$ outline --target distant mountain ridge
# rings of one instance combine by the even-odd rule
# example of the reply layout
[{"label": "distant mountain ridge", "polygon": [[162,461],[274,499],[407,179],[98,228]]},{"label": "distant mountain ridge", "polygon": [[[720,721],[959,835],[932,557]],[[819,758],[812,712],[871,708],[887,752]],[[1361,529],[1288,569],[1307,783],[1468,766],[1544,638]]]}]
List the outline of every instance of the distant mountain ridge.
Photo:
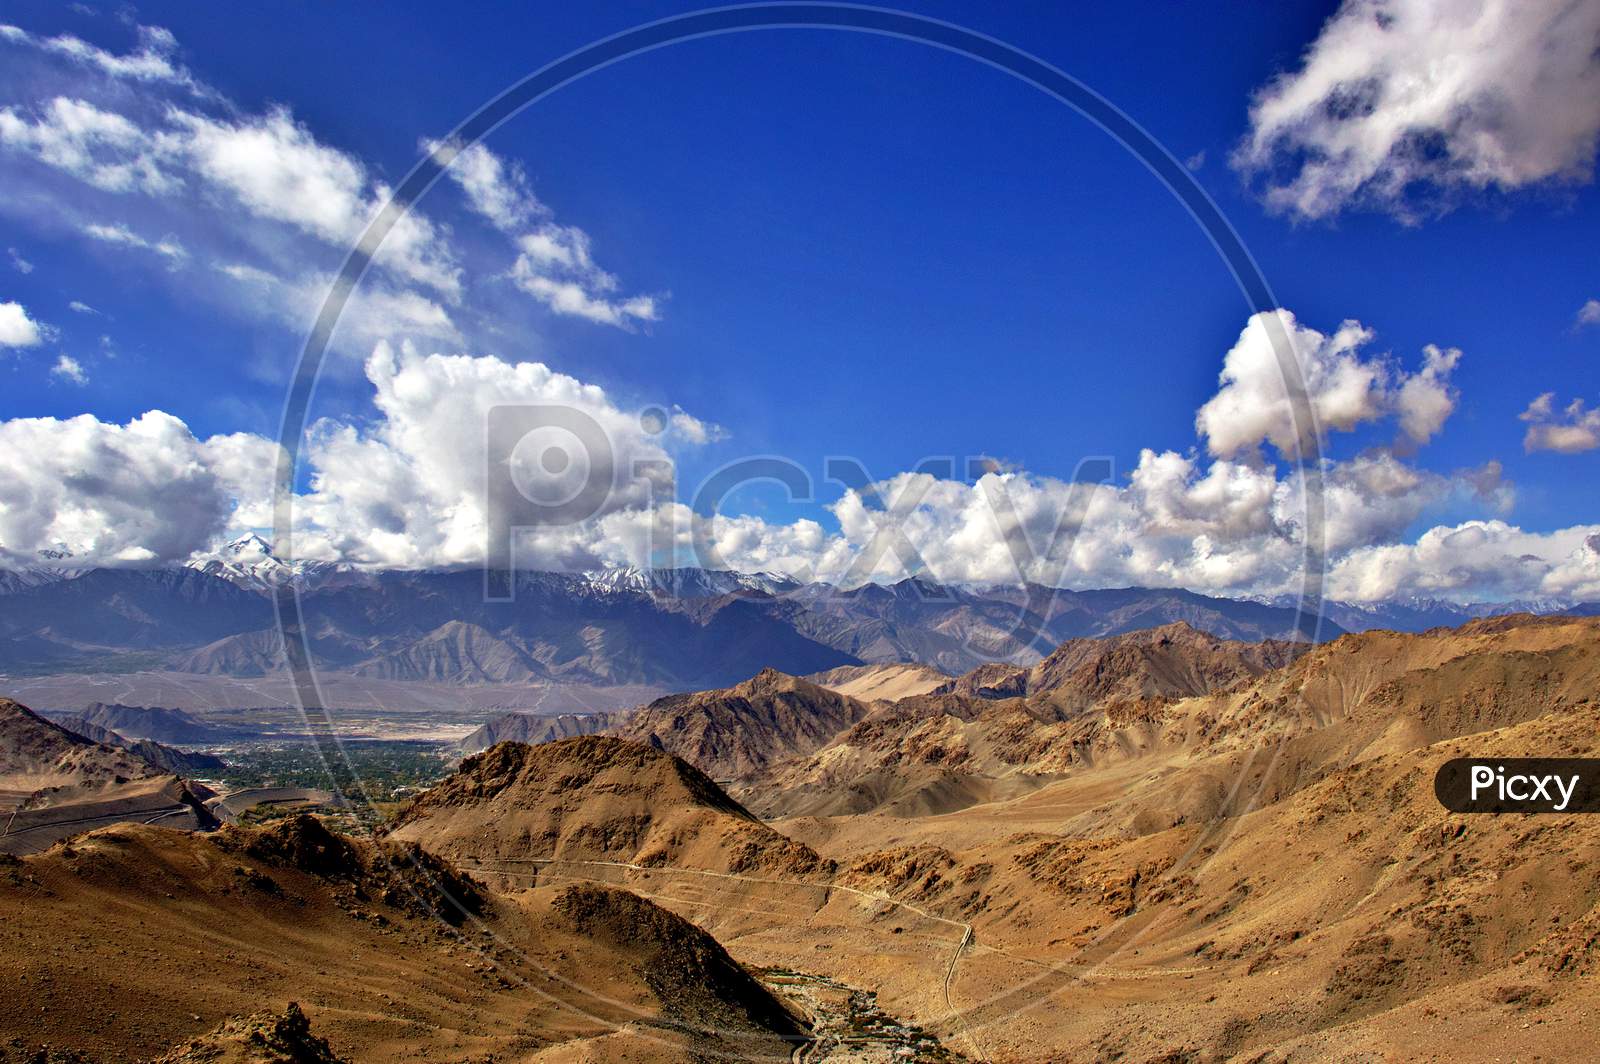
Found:
[{"label": "distant mountain ridge", "polygon": [[[769,667],[796,676],[845,667],[902,663],[924,665],[955,677],[985,665],[1032,667],[1066,640],[1112,636],[1181,621],[1218,639],[1241,641],[1331,639],[1349,630],[1383,627],[1417,630],[1470,620],[1440,604],[1354,606],[1330,603],[1320,626],[1298,613],[1294,603],[1218,598],[1179,589],[1058,590],[1037,586],[946,586],[921,578],[843,590],[824,583],[798,584],[781,576],[692,569],[621,568],[580,573],[518,572],[513,602],[486,601],[481,571],[369,571],[322,563],[285,562],[259,537],[245,537],[213,556],[176,568],[79,570],[55,564],[0,575],[0,674],[46,674],[156,670],[255,678],[281,670],[285,661],[273,597],[282,587],[296,587],[314,660],[323,671],[387,680],[479,684],[647,685],[682,690],[725,687]],[[1456,607],[1480,616],[1484,608]]]},{"label": "distant mountain ridge", "polygon": [[1179,698],[1207,693],[1288,665],[1310,644],[1272,639],[1255,642],[1223,640],[1179,620],[1156,627],[1114,636],[1067,640],[1031,669],[993,664],[980,667],[935,689],[932,693],[984,698],[1039,696],[1061,691],[1080,701],[1097,702],[1108,699]]},{"label": "distant mountain ridge", "polygon": [[213,755],[180,749],[151,739],[129,739],[108,728],[98,725],[80,716],[62,719],[55,722],[62,728],[103,746],[126,751],[140,758],[164,772],[186,777],[225,770],[226,761]]}]

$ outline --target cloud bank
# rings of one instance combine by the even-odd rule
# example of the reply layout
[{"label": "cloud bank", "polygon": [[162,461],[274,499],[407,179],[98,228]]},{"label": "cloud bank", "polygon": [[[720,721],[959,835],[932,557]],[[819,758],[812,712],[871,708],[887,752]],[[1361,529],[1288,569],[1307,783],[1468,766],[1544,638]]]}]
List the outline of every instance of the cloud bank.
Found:
[{"label": "cloud bank", "polygon": [[[421,352],[412,344],[376,346],[365,363],[377,417],[317,421],[302,455],[310,477],[294,504],[293,554],[383,569],[475,565],[485,557],[489,483],[525,473],[541,452],[517,450],[510,469],[488,469],[484,427],[491,408],[501,404],[556,404],[580,411],[603,428],[614,450],[614,489],[591,520],[531,530],[518,545],[521,565],[575,570],[614,564],[698,564],[853,583],[921,574],[950,582],[1011,583],[1024,579],[1062,587],[1177,586],[1225,594],[1275,594],[1296,591],[1304,559],[1305,476],[1258,453],[1260,444],[1286,442],[1287,399],[1253,371],[1253,336],[1268,323],[1252,319],[1225,361],[1218,394],[1201,409],[1200,434],[1211,453],[1144,450],[1129,474],[1107,483],[1077,483],[997,467],[968,482],[909,472],[843,493],[827,507],[835,529],[809,518],[777,523],[752,514],[696,514],[670,490],[676,458],[721,437],[717,428],[682,410],[626,409],[604,390],[537,363]],[[0,498],[23,501],[0,512],[5,564],[27,564],[48,547],[113,565],[181,561],[244,529],[271,527],[270,488],[277,452],[273,442],[246,433],[200,440],[172,416],[155,411],[122,426],[93,419],[21,419],[0,425]],[[1391,448],[1321,463],[1329,596],[1357,600],[1423,595],[1471,600],[1500,597],[1600,598],[1600,536],[1587,526],[1550,533],[1526,532],[1504,521],[1515,497],[1496,464],[1444,474],[1418,468]],[[1354,321],[1296,345],[1306,379],[1322,381],[1331,425],[1392,421],[1400,440],[1424,440],[1441,430],[1450,408],[1447,379],[1461,354],[1429,347],[1419,370],[1406,374],[1363,352],[1373,333]],[[1483,516],[1414,533],[1430,514],[1467,509]],[[1219,411],[1225,406],[1243,427],[1224,435]],[[1314,333],[1281,310],[1278,322]]]}]

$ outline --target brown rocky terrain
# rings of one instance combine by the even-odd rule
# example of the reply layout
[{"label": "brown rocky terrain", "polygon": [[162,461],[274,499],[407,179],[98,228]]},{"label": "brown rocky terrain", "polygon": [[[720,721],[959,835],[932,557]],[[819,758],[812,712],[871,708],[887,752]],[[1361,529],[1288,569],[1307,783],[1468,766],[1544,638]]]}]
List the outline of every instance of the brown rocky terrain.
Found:
[{"label": "brown rocky terrain", "polygon": [[610,733],[669,751],[717,779],[727,780],[755,776],[777,762],[811,753],[867,714],[867,704],[803,679],[769,669],[731,688],[663,697],[637,710]]},{"label": "brown rocky terrain", "polygon": [[843,666],[805,677],[809,681],[840,694],[866,702],[896,700],[930,692],[948,682],[949,676],[928,666],[909,663],[888,663],[856,666]]},{"label": "brown rocky terrain", "polygon": [[1104,733],[1137,747],[1148,724],[1179,699],[1233,688],[1291,662],[1307,649],[1305,644],[1282,642],[1247,643],[1217,639],[1180,621],[1147,630],[1105,638],[1070,640],[1032,668],[990,663],[924,693],[881,707],[805,759],[782,763],[739,791],[744,800],[766,815],[831,815],[877,811],[901,815],[941,814],[980,802],[1016,797],[1069,771],[1096,752],[1095,742]]},{"label": "brown rocky terrain", "polygon": [[49,796],[59,801],[82,797],[137,780],[163,774],[160,769],[135,754],[91,741],[42,718],[23,705],[7,699],[0,699],[0,810],[8,811],[21,806],[39,804]]},{"label": "brown rocky terrain", "polygon": [[1238,689],[1163,705],[1141,722],[1099,721],[1082,758],[1064,777],[1019,799],[976,805],[944,817],[841,816],[780,821],[779,826],[843,865],[837,884],[887,892],[930,912],[971,923],[975,941],[952,988],[985,1055],[995,1060],[1557,1060],[1584,1059],[1600,1000],[1591,971],[1600,955],[1600,824],[1591,815],[1465,816],[1445,812],[1431,793],[1437,765],[1455,756],[1600,755],[1600,627],[1593,620],[1488,620],[1413,637],[1377,632],[1343,638]]},{"label": "brown rocky terrain", "polygon": [[296,1002],[290,1002],[281,1014],[264,1012],[240,1019],[226,1021],[208,1034],[192,1040],[164,1054],[155,1064],[347,1064],[346,1060],[335,1055],[326,1040],[312,1033],[309,1020]]},{"label": "brown rocky terrain", "polygon": [[997,663],[982,666],[937,688],[937,692],[996,698],[1057,694],[1064,705],[1075,708],[1118,700],[1135,701],[1153,698],[1173,699],[1210,693],[1284,666],[1309,647],[1306,643],[1271,640],[1248,642],[1221,639],[1181,621],[1111,637],[1070,639],[1030,668]]},{"label": "brown rocky terrain", "polygon": [[[206,927],[212,953],[266,942],[275,996],[217,1007],[161,982],[159,1014],[201,1017],[149,1033],[150,1053],[299,1000],[335,1053],[359,1061],[418,1056],[539,1061],[787,1056],[784,1014],[746,974],[760,968],[804,1002],[865,1002],[889,1016],[872,1034],[925,1059],[1182,1061],[1587,1060],[1600,1010],[1600,820],[1586,815],[1454,815],[1431,792],[1437,766],[1454,756],[1600,756],[1600,620],[1513,616],[1412,635],[1371,631],[1318,647],[1235,649],[1178,630],[1073,647],[1055,658],[1061,685],[1003,698],[945,692],[877,702],[810,754],[769,757],[736,791],[752,809],[802,806],[802,813],[763,824],[702,771],[655,745],[601,735],[490,748],[415,802],[382,844],[351,842],[301,827],[200,837],[124,825],[7,866],[37,898],[100,896],[72,912],[112,911],[115,935],[92,923],[60,923],[52,939],[2,909],[5,964],[49,965],[53,993],[0,1018],[27,1023],[25,1042],[96,1046],[79,1014],[40,1018],[37,1004],[76,999],[71,944],[130,949],[177,983],[158,945]],[[486,924],[558,973],[545,987],[582,1017],[493,988],[525,970],[501,953],[470,1007],[445,988],[462,957],[437,945]],[[196,866],[218,876],[237,864],[305,900],[294,937],[265,927],[280,901],[269,891],[253,913],[190,912],[191,893],[149,878]],[[184,840],[204,861],[165,848],[115,878],[82,861],[114,838]],[[685,701],[705,708],[700,733],[754,727],[750,743],[771,751],[770,716],[726,710],[727,689]],[[409,1029],[370,1003],[377,974],[420,981],[405,1007],[432,1027]],[[355,949],[368,1005],[355,1004],[353,985],[316,976],[345,945]],[[442,889],[411,896],[386,869],[393,859]],[[405,962],[378,958],[384,927],[405,940]],[[220,982],[244,977],[230,957],[205,968]],[[790,677],[740,687],[806,693]],[[180,929],[163,906],[197,918]]]},{"label": "brown rocky terrain", "polygon": [[585,736],[537,746],[505,742],[464,761],[457,772],[415,800],[395,821],[389,838],[414,843],[458,861],[499,869],[527,870],[537,861],[609,862],[622,865],[686,867],[719,872],[812,875],[822,870],[817,855],[754,818],[703,772],[661,749],[608,736]]},{"label": "brown rocky terrain", "polygon": [[165,772],[183,776],[189,776],[215,772],[225,768],[225,762],[217,756],[184,750],[148,739],[130,740],[109,729],[78,716],[64,719],[58,722],[62,728],[102,745],[126,751]]},{"label": "brown rocky terrain", "polygon": [[787,1061],[796,1023],[710,936],[663,909],[620,891],[551,887],[502,897],[414,847],[354,840],[331,833],[312,817],[297,817],[270,828],[228,828],[207,837],[140,825],[118,825],[0,867],[0,1030],[21,1060],[47,1045],[64,1060],[285,1061],[465,1059],[681,1061],[734,1056]]},{"label": "brown rocky terrain", "polygon": [[517,742],[535,745],[578,736],[598,733],[622,723],[628,716],[628,712],[599,712],[586,714],[563,713],[552,716],[529,713],[510,713],[494,717],[455,744],[455,750],[464,756],[476,753],[501,742]]}]

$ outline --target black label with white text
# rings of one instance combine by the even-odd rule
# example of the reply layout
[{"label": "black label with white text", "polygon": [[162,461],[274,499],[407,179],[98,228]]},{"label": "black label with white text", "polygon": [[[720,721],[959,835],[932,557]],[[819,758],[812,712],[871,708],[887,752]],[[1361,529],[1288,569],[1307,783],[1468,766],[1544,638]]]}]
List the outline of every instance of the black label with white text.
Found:
[{"label": "black label with white text", "polygon": [[1434,780],[1435,795],[1445,808],[1456,813],[1600,813],[1600,758],[1456,758],[1442,764]]}]

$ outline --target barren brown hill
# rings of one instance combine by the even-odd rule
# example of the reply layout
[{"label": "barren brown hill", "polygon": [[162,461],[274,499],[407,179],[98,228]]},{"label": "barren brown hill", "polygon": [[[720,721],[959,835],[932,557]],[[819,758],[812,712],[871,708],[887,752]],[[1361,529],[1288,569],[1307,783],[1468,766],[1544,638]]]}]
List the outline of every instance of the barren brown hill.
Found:
[{"label": "barren brown hill", "polygon": [[[945,813],[977,802],[1016,797],[1066,774],[1204,748],[1228,755],[1222,770],[1201,761],[1175,769],[1183,784],[1164,776],[1132,784],[1151,793],[1150,800],[1121,803],[1124,829],[1145,830],[1177,818],[1213,815],[1224,801],[1236,806],[1257,794],[1256,789],[1223,797],[1237,761],[1252,759],[1257,748],[1309,731],[1312,745],[1333,742],[1343,730],[1323,732],[1379,685],[1464,655],[1583,642],[1594,637],[1590,619],[1497,618],[1419,635],[1369,631],[1317,647],[1287,642],[1244,643],[1221,640],[1179,623],[1111,638],[1070,641],[1030,671],[1002,665],[986,666],[952,682],[943,693],[911,698],[880,708],[809,757],[778,765],[740,795],[763,815],[835,815],[876,811],[901,815]],[[1310,751],[1300,759],[1278,758],[1270,770],[1278,793],[1324,763],[1324,756]]]},{"label": "barren brown hill", "polygon": [[400,650],[374,658],[354,668],[356,675],[405,680],[429,680],[460,683],[508,682],[518,683],[550,678],[551,670],[514,641],[497,635],[478,625],[453,619]]},{"label": "barren brown hill", "polygon": [[226,761],[214,755],[184,750],[148,739],[130,740],[107,728],[91,722],[81,716],[68,718],[59,722],[62,728],[98,744],[125,751],[142,759],[161,771],[182,776],[201,775],[218,772],[226,767]]},{"label": "barren brown hill", "polygon": [[1038,787],[1070,766],[1071,738],[1082,726],[1050,702],[1020,699],[993,700],[947,694],[915,696],[881,706],[811,756],[777,765],[765,776],[740,790],[744,800],[763,815],[839,815],[873,811],[900,816],[939,815],[976,803],[1014,797]]},{"label": "barren brown hill", "polygon": [[840,667],[805,677],[809,681],[840,694],[865,702],[892,701],[930,692],[949,682],[948,676],[929,666],[911,663],[888,663]]},{"label": "barren brown hill", "polygon": [[1249,642],[1220,639],[1178,620],[1161,626],[1109,637],[1070,639],[1030,669],[1001,664],[985,665],[945,685],[939,691],[978,697],[1012,697],[1051,694],[1056,702],[1071,708],[1083,708],[1115,700],[1173,699],[1211,693],[1284,666],[1309,647],[1304,643],[1273,640]]},{"label": "barren brown hill", "polygon": [[397,819],[390,836],[471,865],[511,873],[533,872],[537,860],[684,867],[725,872],[812,875],[822,870],[815,854],[755,819],[699,769],[660,749],[612,737],[585,736],[537,746],[505,742],[464,761],[457,772],[418,798]]},{"label": "barren brown hill", "polygon": [[611,731],[614,735],[667,750],[717,779],[727,780],[753,776],[777,762],[811,753],[867,714],[866,704],[803,679],[768,668],[751,679],[730,688],[664,697],[644,706]]},{"label": "barren brown hill", "polygon": [[[268,1040],[309,1051],[326,1038],[330,1053],[352,1061],[625,1059],[657,1063],[732,1057],[788,1061],[795,1023],[705,932],[641,899],[619,892],[545,888],[497,898],[447,865],[410,847],[362,842],[332,834],[313,818],[299,816],[269,829],[229,828],[208,837],[131,824],[95,832],[41,854],[0,864],[0,1030],[23,1060],[46,1043],[61,1059],[206,1061],[319,1060],[318,1056],[250,1055]],[[301,1003],[314,1035],[286,1008]]]},{"label": "barren brown hill", "polygon": [[1303,643],[1226,641],[1177,622],[1114,637],[1071,640],[1031,669],[996,663],[981,667],[934,690],[878,709],[809,757],[781,764],[740,792],[752,806],[767,815],[833,815],[874,811],[903,815],[942,814],[974,803],[1019,796],[1080,764],[1101,732],[1114,732],[1140,749],[1144,738],[1137,734],[1161,707],[1180,698],[1231,688],[1290,662],[1306,648]]},{"label": "barren brown hill", "polygon": [[917,820],[877,815],[787,821],[781,826],[845,866],[837,884],[881,891],[972,926],[979,946],[963,959],[951,993],[991,1060],[1435,1060],[1586,1059],[1599,1000],[1600,821],[1591,816],[1462,816],[1445,812],[1431,793],[1435,769],[1452,757],[1589,756],[1600,754],[1600,623],[1523,618],[1410,635],[1372,633],[1344,638],[1236,691],[1161,706],[1143,723],[1102,722],[1068,775],[1020,799]]},{"label": "barren brown hill", "polygon": [[628,711],[581,714],[564,713],[552,716],[530,713],[509,713],[492,718],[457,743],[454,749],[462,755],[477,753],[501,742],[517,742],[535,745],[568,738],[599,733],[626,720]]},{"label": "barren brown hill", "polygon": [[8,699],[0,699],[0,810],[13,809],[24,804],[38,804],[50,797],[42,792],[54,792],[54,800],[68,800],[131,781],[163,774],[161,770],[135,754],[96,743],[42,718],[24,706]]}]

